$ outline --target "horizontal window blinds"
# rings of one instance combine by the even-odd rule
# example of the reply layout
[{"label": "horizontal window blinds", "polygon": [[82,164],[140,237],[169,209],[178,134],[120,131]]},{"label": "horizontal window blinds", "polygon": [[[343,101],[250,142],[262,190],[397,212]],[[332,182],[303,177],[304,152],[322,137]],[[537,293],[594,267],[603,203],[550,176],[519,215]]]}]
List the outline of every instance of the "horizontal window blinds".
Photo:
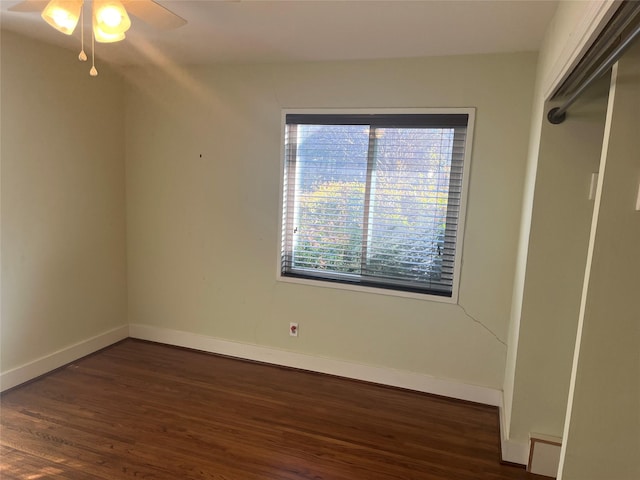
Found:
[{"label": "horizontal window blinds", "polygon": [[281,269],[282,275],[451,296],[454,279],[458,227],[461,205],[466,137],[467,115],[296,115],[286,116],[284,196]]}]

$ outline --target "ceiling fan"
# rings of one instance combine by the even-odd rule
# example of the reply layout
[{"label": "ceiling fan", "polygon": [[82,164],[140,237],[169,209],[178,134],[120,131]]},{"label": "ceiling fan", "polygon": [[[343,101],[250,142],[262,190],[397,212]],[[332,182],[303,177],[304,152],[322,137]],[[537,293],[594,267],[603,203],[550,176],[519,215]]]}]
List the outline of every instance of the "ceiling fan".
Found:
[{"label": "ceiling fan", "polygon": [[[155,28],[163,30],[178,28],[186,24],[186,20],[171,11],[153,0],[90,0],[24,0],[12,6],[7,10],[15,12],[35,12],[40,11],[43,19],[55,29],[67,35],[71,35],[79,22],[82,30],[81,37],[82,47],[78,60],[86,61],[87,57],[84,51],[84,8],[88,3],[92,3],[92,47],[95,41],[102,43],[111,43],[124,40],[126,31],[130,28],[131,24],[129,13]],[[92,60],[91,76],[97,76],[94,58]],[[95,48],[91,48],[93,58]]]},{"label": "ceiling fan", "polygon": [[[105,2],[108,3],[119,3],[123,5],[127,11],[146,23],[158,29],[171,29],[180,27],[186,24],[187,21],[160,4],[153,0],[122,0],[115,2]],[[55,2],[48,0],[24,0],[9,8],[8,11],[23,12],[33,12],[38,11],[42,12],[50,4]],[[84,3],[81,1],[63,0],[54,3],[61,4],[71,4]]]}]

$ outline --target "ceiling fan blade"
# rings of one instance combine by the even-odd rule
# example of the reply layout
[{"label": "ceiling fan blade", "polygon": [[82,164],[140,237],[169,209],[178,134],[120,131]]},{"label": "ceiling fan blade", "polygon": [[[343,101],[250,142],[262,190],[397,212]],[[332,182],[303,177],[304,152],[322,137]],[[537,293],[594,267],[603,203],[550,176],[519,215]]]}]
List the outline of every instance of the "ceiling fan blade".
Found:
[{"label": "ceiling fan blade", "polygon": [[8,11],[17,12],[32,12],[41,11],[45,8],[48,3],[48,0],[24,0],[8,8]]},{"label": "ceiling fan blade", "polygon": [[180,27],[186,24],[186,20],[172,12],[163,6],[152,0],[127,0],[123,2],[127,11],[146,23],[158,29],[172,29]]}]

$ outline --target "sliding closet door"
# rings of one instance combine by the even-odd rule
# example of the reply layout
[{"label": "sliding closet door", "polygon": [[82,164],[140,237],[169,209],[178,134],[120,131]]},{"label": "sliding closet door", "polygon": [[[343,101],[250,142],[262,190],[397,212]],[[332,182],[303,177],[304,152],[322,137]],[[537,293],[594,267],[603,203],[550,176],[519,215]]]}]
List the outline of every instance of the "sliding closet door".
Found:
[{"label": "sliding closet door", "polygon": [[638,196],[640,177],[640,44],[636,46],[621,59],[613,70],[599,178],[592,224],[574,360],[560,471],[562,480],[637,480],[640,476],[640,325],[640,208]]}]

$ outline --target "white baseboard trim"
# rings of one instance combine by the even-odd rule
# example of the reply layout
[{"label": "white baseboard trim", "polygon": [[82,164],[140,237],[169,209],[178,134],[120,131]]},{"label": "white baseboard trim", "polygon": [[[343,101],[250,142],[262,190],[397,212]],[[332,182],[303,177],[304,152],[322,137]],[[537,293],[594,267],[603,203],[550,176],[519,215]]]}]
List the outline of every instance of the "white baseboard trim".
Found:
[{"label": "white baseboard trim", "polygon": [[245,359],[354,379],[423,392],[500,407],[502,403],[502,391],[491,388],[466,384],[449,380],[444,380],[413,372],[360,364],[334,359],[309,355],[250,344],[240,343],[192,333],[132,323],[129,327],[129,337]]},{"label": "white baseboard trim", "polygon": [[499,409],[500,417],[501,452],[503,461],[522,465],[526,466],[529,461],[529,447],[528,443],[514,441],[506,437],[506,432],[508,431],[504,414],[504,409],[501,405]]},{"label": "white baseboard trim", "polygon": [[129,327],[124,325],[64,348],[23,365],[4,372],[0,373],[0,391],[4,391],[31,380],[99,350],[126,338],[129,336]]},{"label": "white baseboard trim", "polygon": [[507,439],[501,439],[502,459],[503,461],[526,466],[528,464],[529,454],[529,449],[527,444]]},{"label": "white baseboard trim", "polygon": [[560,437],[532,432],[529,436],[529,445],[530,449],[527,471],[539,475],[555,478],[558,476],[560,456],[562,444],[562,438]]}]

